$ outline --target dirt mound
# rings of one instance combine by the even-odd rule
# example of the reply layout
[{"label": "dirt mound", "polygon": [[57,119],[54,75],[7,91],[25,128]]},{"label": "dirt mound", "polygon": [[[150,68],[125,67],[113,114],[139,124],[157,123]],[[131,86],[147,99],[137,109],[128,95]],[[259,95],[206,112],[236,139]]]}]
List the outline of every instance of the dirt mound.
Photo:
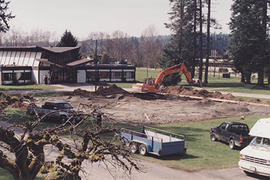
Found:
[{"label": "dirt mound", "polygon": [[121,88],[115,85],[111,85],[113,86],[106,87],[100,86],[96,92],[95,93],[95,94],[104,96],[118,94],[128,94],[130,93]]},{"label": "dirt mound", "polygon": [[78,96],[90,98],[94,96],[109,96],[118,94],[125,95],[130,94],[130,93],[119,87],[115,85],[111,85],[113,86],[106,87],[100,86],[97,90],[96,92],[92,92],[80,89],[75,89],[72,93],[71,95],[74,96]]},{"label": "dirt mound", "polygon": [[167,99],[167,97],[163,95],[154,93],[133,93],[133,96],[140,99],[146,100],[150,100],[163,99]]},{"label": "dirt mound", "polygon": [[88,91],[84,90],[83,90],[79,88],[80,89],[75,89],[72,94],[74,96],[89,97],[93,95],[94,94]]},{"label": "dirt mound", "polygon": [[165,88],[164,92],[167,93],[175,95],[181,95],[196,96],[206,98],[213,98],[222,99],[231,100],[240,101],[241,99],[242,98],[237,98],[235,97],[231,94],[223,94],[219,92],[215,91],[216,92],[211,92],[204,89],[198,90],[197,89],[193,90],[193,89],[189,87],[179,86],[169,86]]}]

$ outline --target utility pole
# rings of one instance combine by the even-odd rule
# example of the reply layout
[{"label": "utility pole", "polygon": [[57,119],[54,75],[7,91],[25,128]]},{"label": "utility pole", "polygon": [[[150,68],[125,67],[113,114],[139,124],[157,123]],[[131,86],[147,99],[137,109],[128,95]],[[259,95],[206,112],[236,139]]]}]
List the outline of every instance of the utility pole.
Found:
[{"label": "utility pole", "polygon": [[206,58],[205,71],[205,75],[204,84],[208,84],[208,68],[209,64],[210,50],[210,28],[211,24],[210,26],[211,10],[211,0],[208,0],[208,11],[207,26],[207,38],[206,53]]},{"label": "utility pole", "polygon": [[95,93],[97,90],[98,76],[98,70],[97,65],[98,61],[97,52],[97,39],[95,42],[95,48],[94,57],[95,71]]},{"label": "utility pole", "polygon": [[195,72],[196,58],[197,52],[196,54],[197,48],[197,9],[198,11],[197,6],[197,0],[194,0],[194,25],[193,25],[194,27],[193,34],[194,32],[193,37],[193,59],[192,68],[191,75],[193,79],[195,76]]},{"label": "utility pole", "polygon": [[199,7],[200,5],[199,13],[200,29],[200,57],[199,72],[199,79],[202,83],[203,66],[203,31],[202,33],[203,27],[202,12],[202,0],[199,0]]}]

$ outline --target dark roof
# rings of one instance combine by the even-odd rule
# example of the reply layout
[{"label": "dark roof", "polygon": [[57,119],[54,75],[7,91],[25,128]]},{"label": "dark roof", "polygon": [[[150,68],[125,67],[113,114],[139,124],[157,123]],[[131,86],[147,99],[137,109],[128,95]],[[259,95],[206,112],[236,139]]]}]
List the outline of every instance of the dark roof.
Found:
[{"label": "dark roof", "polygon": [[45,50],[47,50],[51,52],[58,53],[62,53],[68,51],[74,50],[80,48],[79,46],[75,47],[39,47]]},{"label": "dark roof", "polygon": [[48,47],[32,46],[0,46],[0,50],[15,50],[20,51],[25,50],[40,51],[44,50],[49,51],[55,53],[62,53],[68,51],[74,50],[80,48],[80,46],[74,47]]},{"label": "dark roof", "polygon": [[47,59],[35,59],[38,61],[42,63],[54,65],[62,68],[65,66],[63,66],[52,62]]},{"label": "dark roof", "polygon": [[93,61],[93,59],[83,59],[75,61],[74,61],[70,63],[69,63],[66,65],[72,67],[75,66],[80,65]]}]

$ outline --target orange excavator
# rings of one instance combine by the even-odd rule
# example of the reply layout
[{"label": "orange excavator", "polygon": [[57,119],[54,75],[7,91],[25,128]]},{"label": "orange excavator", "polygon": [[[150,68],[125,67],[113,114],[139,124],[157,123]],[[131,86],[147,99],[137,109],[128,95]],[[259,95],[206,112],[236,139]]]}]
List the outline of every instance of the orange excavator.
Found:
[{"label": "orange excavator", "polygon": [[145,79],[144,84],[143,82],[142,88],[141,90],[145,92],[159,92],[161,89],[163,78],[168,75],[172,74],[179,73],[183,72],[186,77],[187,80],[190,85],[197,86],[201,86],[201,84],[199,81],[197,82],[194,80],[192,78],[184,63],[176,65],[175,65],[164,70],[158,75],[156,79],[154,78],[149,78]]}]

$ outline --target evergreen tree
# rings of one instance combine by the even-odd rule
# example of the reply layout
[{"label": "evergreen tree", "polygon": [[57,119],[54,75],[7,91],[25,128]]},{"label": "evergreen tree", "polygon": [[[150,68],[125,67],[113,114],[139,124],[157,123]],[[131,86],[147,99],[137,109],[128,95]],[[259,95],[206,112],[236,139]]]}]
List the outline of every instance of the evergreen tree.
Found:
[{"label": "evergreen tree", "polygon": [[[170,41],[164,50],[163,56],[160,61],[160,65],[162,68],[166,68],[176,64],[183,63],[190,69],[194,63],[193,58],[193,38],[194,32],[193,34],[194,16],[194,4],[193,0],[169,0],[172,6],[172,10],[170,19],[171,23],[167,24],[166,23],[166,27],[171,29],[173,33],[172,37]],[[170,75],[164,79],[164,84],[167,85],[173,84],[177,84],[181,79],[179,75]]]},{"label": "evergreen tree", "polygon": [[61,38],[61,39],[57,46],[60,47],[76,47],[78,44],[78,40],[73,36],[71,32],[66,30]]},{"label": "evergreen tree", "polygon": [[9,3],[11,2],[4,0],[0,0],[0,15],[1,13],[0,18],[0,32],[4,32],[4,33],[8,31],[10,27],[8,23],[9,21],[15,17],[16,16],[14,16],[9,12],[7,12],[9,8]]},{"label": "evergreen tree", "polygon": [[[78,40],[73,36],[71,32],[66,30],[61,38],[60,42],[56,45],[59,47],[76,47],[78,44]],[[81,55],[79,51],[79,50],[80,49],[74,51],[74,57],[77,59],[81,59]]]},{"label": "evergreen tree", "polygon": [[267,15],[267,6],[268,0],[235,0],[232,6],[232,15],[231,19],[230,26],[232,33],[230,49],[234,63],[236,68],[242,75],[241,81],[246,83],[250,83],[250,79],[251,73],[258,73],[258,85],[263,86],[264,84],[264,69],[267,64],[269,64],[269,54],[268,50],[269,44],[267,37],[266,30],[267,24],[269,23]]}]

